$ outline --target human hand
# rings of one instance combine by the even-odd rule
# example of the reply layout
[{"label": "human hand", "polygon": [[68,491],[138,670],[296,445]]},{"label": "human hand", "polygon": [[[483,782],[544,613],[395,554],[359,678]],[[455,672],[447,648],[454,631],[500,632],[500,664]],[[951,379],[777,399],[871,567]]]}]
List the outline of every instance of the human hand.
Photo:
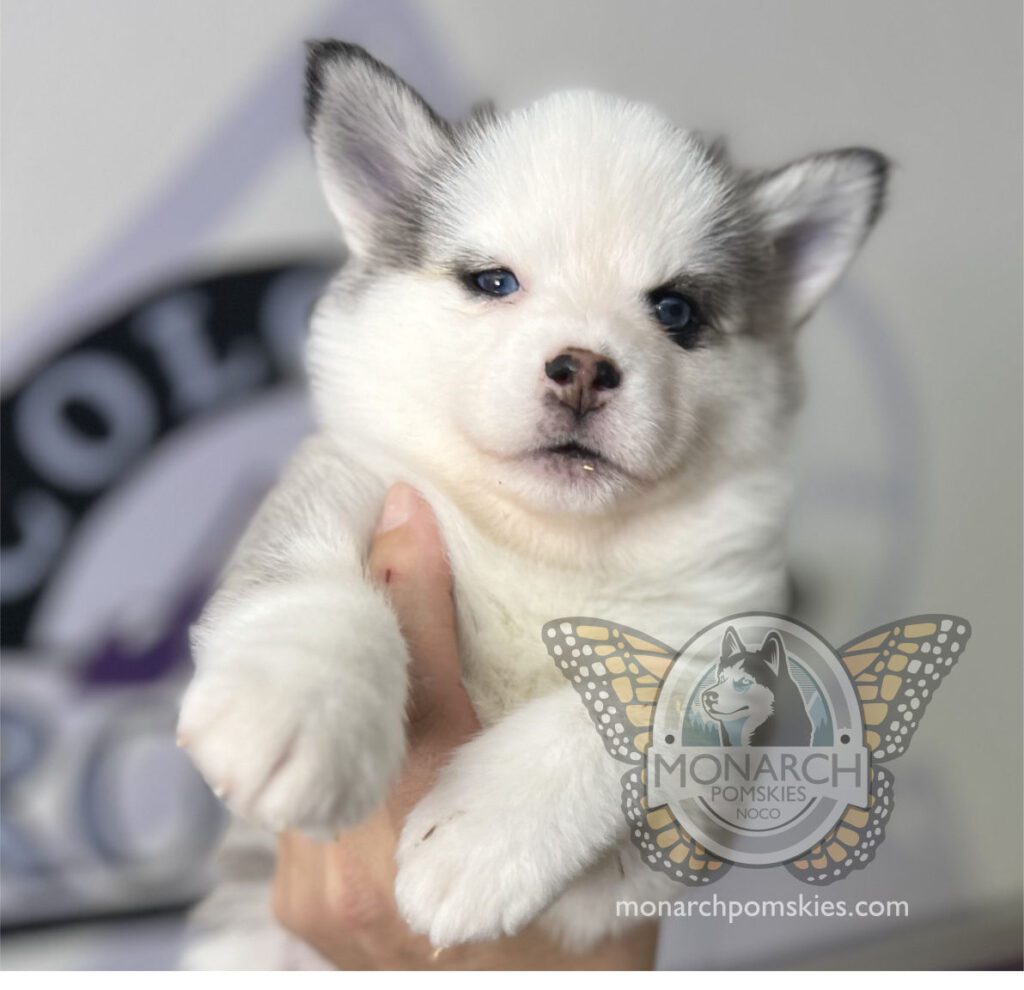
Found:
[{"label": "human hand", "polygon": [[411,655],[407,760],[389,799],[368,820],[329,843],[320,843],[292,831],[280,835],[273,907],[280,922],[340,969],[650,969],[657,929],[647,924],[581,955],[564,952],[533,926],[510,938],[458,946],[435,953],[426,937],[412,933],[399,914],[394,899],[396,846],[407,814],[430,788],[452,752],[480,728],[461,680],[450,572],[435,521],[428,506],[411,487],[400,483],[389,491],[368,558],[370,578],[387,589]]}]

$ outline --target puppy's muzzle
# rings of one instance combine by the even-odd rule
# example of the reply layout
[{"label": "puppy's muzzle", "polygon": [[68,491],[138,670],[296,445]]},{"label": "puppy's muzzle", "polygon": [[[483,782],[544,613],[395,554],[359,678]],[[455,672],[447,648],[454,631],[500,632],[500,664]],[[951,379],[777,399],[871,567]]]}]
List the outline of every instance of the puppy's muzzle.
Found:
[{"label": "puppy's muzzle", "polygon": [[577,348],[568,348],[545,363],[546,384],[550,393],[559,402],[571,408],[579,417],[604,404],[610,394],[622,384],[622,374],[616,364],[603,355]]}]

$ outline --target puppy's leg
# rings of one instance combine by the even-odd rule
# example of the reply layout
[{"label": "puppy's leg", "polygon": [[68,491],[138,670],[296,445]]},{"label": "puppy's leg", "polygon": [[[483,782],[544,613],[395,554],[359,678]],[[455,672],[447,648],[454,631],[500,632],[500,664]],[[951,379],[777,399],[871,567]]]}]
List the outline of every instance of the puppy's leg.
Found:
[{"label": "puppy's leg", "polygon": [[565,892],[539,919],[540,926],[568,950],[580,952],[588,950],[601,940],[621,933],[629,928],[650,921],[639,913],[643,902],[667,903],[692,896],[697,892],[678,883],[662,872],[651,870],[643,861],[637,848],[627,839],[572,883]]},{"label": "puppy's leg", "polygon": [[573,689],[568,686],[522,707],[459,749],[433,788],[410,814],[399,844],[396,894],[401,912],[414,930],[428,934],[435,945],[442,946],[514,933],[548,906],[569,882],[611,849],[627,832],[620,806],[622,767],[610,757]]},{"label": "puppy's leg", "polygon": [[319,439],[304,446],[260,511],[238,551],[224,583],[207,608],[192,636],[197,673],[185,696],[179,722],[180,739],[211,786],[238,816],[275,830],[294,827],[326,836],[366,816],[382,798],[403,756],[407,650],[396,621],[384,597],[366,581],[362,560],[384,487],[358,477]]}]

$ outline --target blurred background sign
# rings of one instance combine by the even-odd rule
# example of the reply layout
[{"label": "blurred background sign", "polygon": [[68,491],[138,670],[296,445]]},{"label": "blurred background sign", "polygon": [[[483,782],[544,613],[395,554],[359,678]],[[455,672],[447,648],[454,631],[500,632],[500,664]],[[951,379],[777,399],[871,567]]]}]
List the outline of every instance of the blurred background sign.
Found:
[{"label": "blurred background sign", "polygon": [[58,351],[4,395],[0,416],[3,464],[2,632],[5,655],[2,728],[4,924],[180,902],[196,897],[206,879],[206,863],[219,835],[220,808],[172,742],[177,699],[190,672],[187,633],[244,521],[309,423],[299,370],[307,314],[330,269],[324,264],[299,263],[212,277],[166,289]]},{"label": "blurred background sign", "polygon": [[[305,32],[288,31],[183,162],[73,272],[5,328],[2,412],[2,633],[4,654],[2,720],[2,864],[4,893],[0,918],[5,927],[188,904],[204,891],[224,818],[219,805],[172,741],[178,700],[190,674],[188,631],[251,512],[311,423],[303,387],[302,352],[310,307],[340,258],[338,238],[310,237],[330,246],[312,255],[274,260],[275,238],[247,246],[241,264],[235,251],[210,248],[234,210],[260,195],[259,185],[283,158],[306,149],[301,124],[303,38],[337,34],[389,53],[448,112],[461,112],[442,57],[414,8],[357,1],[310,6]],[[29,31],[36,11],[17,11]],[[82,314],[96,314],[96,325],[84,324]],[[136,13],[120,9],[129,26]]]}]

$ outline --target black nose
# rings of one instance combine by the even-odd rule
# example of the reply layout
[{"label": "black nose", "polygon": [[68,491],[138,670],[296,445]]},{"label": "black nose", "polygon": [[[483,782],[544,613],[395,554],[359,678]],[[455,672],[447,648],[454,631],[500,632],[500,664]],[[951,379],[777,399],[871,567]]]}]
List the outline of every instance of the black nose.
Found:
[{"label": "black nose", "polygon": [[581,415],[598,406],[602,398],[601,394],[618,388],[622,380],[622,374],[616,365],[606,357],[588,350],[568,348],[545,364],[545,374],[552,384],[552,390],[559,401],[569,406]]},{"label": "black nose", "polygon": [[703,696],[703,699],[706,705],[715,706],[718,700],[718,696],[716,692],[712,691],[706,691]]}]

